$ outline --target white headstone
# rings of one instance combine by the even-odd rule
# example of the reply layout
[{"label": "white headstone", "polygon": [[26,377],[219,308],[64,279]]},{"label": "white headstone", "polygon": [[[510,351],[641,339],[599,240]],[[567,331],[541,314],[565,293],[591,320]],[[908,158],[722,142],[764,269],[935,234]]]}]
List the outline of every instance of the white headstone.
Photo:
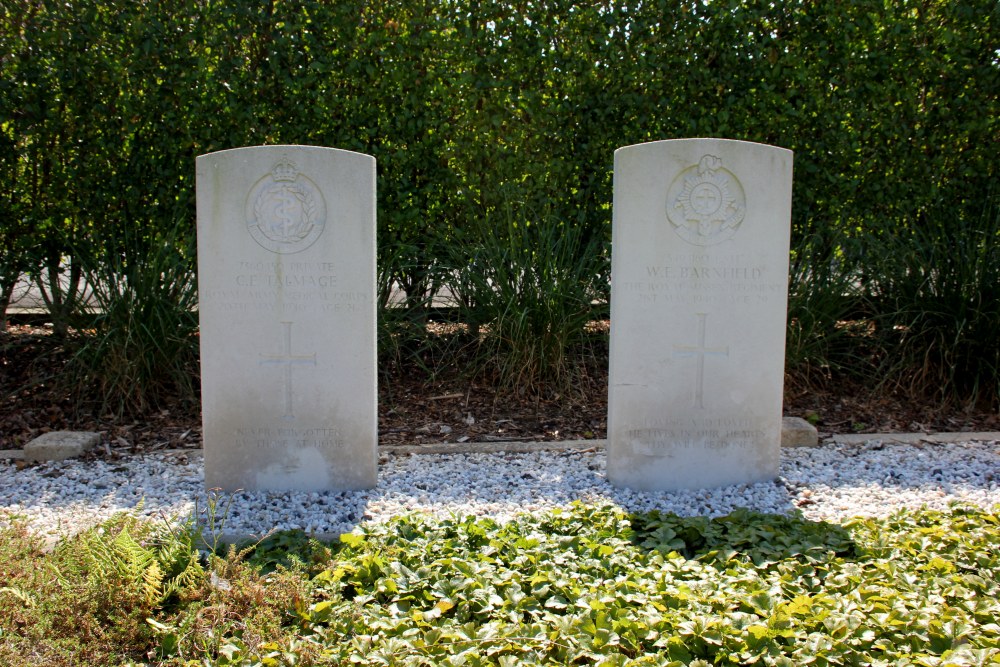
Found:
[{"label": "white headstone", "polygon": [[781,437],[792,174],[792,152],[756,143],[715,139],[684,139],[623,147],[615,152],[607,476],[613,484],[641,490],[670,490],[704,488],[774,479],[778,473]]},{"label": "white headstone", "polygon": [[199,299],[203,427],[206,487],[211,488],[280,491],[349,490],[375,487],[377,474],[377,421],[375,323],[375,161],[371,156],[328,148],[301,146],[271,146],[233,149],[197,157]]}]

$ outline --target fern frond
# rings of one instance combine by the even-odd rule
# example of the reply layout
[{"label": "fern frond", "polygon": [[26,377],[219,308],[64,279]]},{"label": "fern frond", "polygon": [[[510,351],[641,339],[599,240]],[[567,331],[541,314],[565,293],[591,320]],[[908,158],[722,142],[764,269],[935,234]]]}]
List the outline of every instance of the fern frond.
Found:
[{"label": "fern frond", "polygon": [[0,587],[0,595],[7,594],[22,602],[27,607],[33,607],[36,605],[36,601],[34,597],[30,592],[14,587]]},{"label": "fern frond", "polygon": [[165,597],[164,576],[159,564],[156,560],[152,560],[145,569],[142,576],[143,592],[148,607],[155,607],[159,605]]},{"label": "fern frond", "polygon": [[129,529],[123,529],[114,539],[109,546],[109,555],[115,570],[114,574],[128,581],[138,582],[143,579],[147,570],[155,561],[153,553],[138,542]]}]

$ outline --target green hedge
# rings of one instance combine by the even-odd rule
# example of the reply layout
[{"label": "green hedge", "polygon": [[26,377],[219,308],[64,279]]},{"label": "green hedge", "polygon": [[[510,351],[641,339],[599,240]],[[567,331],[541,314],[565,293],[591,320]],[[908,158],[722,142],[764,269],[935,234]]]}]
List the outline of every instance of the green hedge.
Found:
[{"label": "green hedge", "polygon": [[612,155],[617,147],[656,139],[715,136],[764,142],[795,150],[793,260],[808,267],[836,264],[837,280],[850,273],[865,289],[878,273],[885,239],[919,227],[931,216],[981,220],[997,173],[996,145],[1000,130],[1000,6],[993,0],[886,2],[880,0],[716,1],[621,0],[600,2],[459,0],[443,3],[392,0],[376,3],[269,0],[228,3],[211,0],[9,0],[0,11],[0,278],[25,268],[36,271],[65,255],[86,266],[96,242],[112,248],[126,229],[153,237],[178,227],[191,233],[194,223],[194,156],[237,146],[274,143],[319,144],[370,153],[378,159],[379,237],[383,282],[399,281],[417,304],[440,277],[456,237],[501,214],[530,219],[533,211],[605,244],[609,238]]}]

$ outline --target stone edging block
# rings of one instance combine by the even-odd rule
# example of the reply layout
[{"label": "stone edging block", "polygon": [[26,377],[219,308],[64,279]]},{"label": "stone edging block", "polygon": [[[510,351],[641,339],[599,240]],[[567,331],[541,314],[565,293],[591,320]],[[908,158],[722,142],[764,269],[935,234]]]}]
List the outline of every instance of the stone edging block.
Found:
[{"label": "stone edging block", "polygon": [[92,449],[99,443],[100,437],[98,433],[81,431],[52,431],[36,438],[25,445],[23,452],[23,458],[28,461],[59,461],[79,456]]},{"label": "stone edging block", "polygon": [[817,447],[819,443],[818,432],[815,426],[800,417],[783,417],[782,423],[781,442],[781,447]]}]

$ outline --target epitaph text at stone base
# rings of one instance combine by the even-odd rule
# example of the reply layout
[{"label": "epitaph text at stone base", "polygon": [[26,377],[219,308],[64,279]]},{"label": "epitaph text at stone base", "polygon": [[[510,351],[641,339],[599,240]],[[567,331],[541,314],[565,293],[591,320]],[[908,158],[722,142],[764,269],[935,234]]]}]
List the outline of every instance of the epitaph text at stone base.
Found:
[{"label": "epitaph text at stone base", "polygon": [[679,490],[764,481],[777,477],[780,452],[793,154],[788,150],[754,143],[716,139],[683,139],[624,147],[615,152],[608,436],[608,477],[615,485],[644,490]]},{"label": "epitaph text at stone base", "polygon": [[271,146],[233,149],[197,157],[199,300],[203,427],[206,487],[226,490],[285,491],[351,490],[375,487],[377,474],[377,444],[375,316],[375,160],[370,156],[336,149],[302,146]]}]

